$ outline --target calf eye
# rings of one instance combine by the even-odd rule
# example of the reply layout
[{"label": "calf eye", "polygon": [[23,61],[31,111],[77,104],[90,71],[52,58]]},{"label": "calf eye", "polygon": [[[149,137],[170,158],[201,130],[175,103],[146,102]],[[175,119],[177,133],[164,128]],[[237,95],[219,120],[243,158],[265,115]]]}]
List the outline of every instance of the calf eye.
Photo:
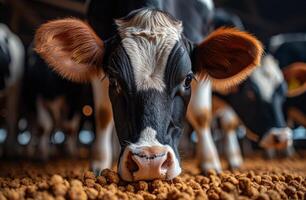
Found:
[{"label": "calf eye", "polygon": [[191,88],[190,87],[190,83],[191,85],[192,80],[194,77],[194,75],[192,74],[188,74],[185,79],[184,82],[184,87],[187,89]]}]

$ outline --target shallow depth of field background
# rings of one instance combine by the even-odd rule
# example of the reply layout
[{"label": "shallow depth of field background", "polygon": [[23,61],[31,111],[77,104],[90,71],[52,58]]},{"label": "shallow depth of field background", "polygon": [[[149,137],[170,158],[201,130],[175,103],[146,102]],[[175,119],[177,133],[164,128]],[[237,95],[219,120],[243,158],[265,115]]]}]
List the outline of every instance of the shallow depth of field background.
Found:
[{"label": "shallow depth of field background", "polygon": [[[184,199],[188,198],[211,199],[248,199],[252,198],[265,199],[306,199],[306,143],[306,132],[304,127],[299,124],[292,124],[296,140],[296,154],[291,158],[276,158],[272,160],[265,160],[265,154],[258,146],[248,140],[243,132],[239,138],[246,163],[241,169],[233,172],[227,171],[223,175],[219,176],[212,172],[206,176],[202,176],[194,159],[195,154],[194,141],[191,135],[190,141],[183,145],[182,156],[186,172],[173,182],[145,182],[130,184],[121,182],[117,174],[113,171],[107,171],[99,177],[94,177],[89,170],[90,149],[95,136],[94,132],[95,126],[94,122],[92,97],[89,93],[86,99],[87,103],[83,110],[84,124],[78,136],[78,142],[77,157],[72,158],[68,157],[61,152],[65,138],[64,134],[60,132],[53,133],[50,139],[52,146],[52,153],[51,160],[43,163],[20,156],[14,159],[0,158],[0,199],[21,199],[25,197],[31,199],[39,198],[44,199],[51,199],[57,197],[75,199],[97,198],[106,199],[142,199]],[[239,16],[246,30],[256,36],[264,45],[268,45],[271,37],[278,34],[289,33],[306,33],[306,0],[214,0],[215,8],[223,8]],[[41,24],[49,20],[72,16],[84,19],[88,3],[86,0],[0,0],[0,23],[4,23],[16,34],[20,37],[26,50],[32,42],[35,31]],[[20,130],[18,140],[21,146],[20,153],[24,152],[30,136]],[[114,135],[113,139],[115,155],[118,155],[118,144]],[[3,127],[0,127],[0,147],[4,141]],[[0,101],[0,115],[5,112],[5,106]],[[20,121],[21,127],[25,116],[21,111]],[[222,143],[216,138],[218,146],[222,148]],[[192,160],[190,163],[185,160]],[[242,132],[247,131],[242,128]]]}]

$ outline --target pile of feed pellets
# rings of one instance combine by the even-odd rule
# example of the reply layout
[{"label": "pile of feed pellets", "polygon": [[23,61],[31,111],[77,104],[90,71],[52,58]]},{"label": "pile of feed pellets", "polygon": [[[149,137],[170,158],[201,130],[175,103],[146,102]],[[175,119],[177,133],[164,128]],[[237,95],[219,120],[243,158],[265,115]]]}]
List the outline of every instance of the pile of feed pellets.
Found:
[{"label": "pile of feed pellets", "polygon": [[95,176],[89,169],[89,163],[86,161],[69,161],[65,160],[53,161],[43,164],[28,162],[0,162],[0,200],[8,199],[12,200],[23,199],[36,199],[47,200],[55,199],[59,200],[64,199],[104,199],[108,200],[123,199],[137,199],[141,200],[166,199],[220,199],[229,200],[236,199],[240,200],[253,199],[264,200],[295,199],[301,200],[306,199],[306,158],[301,155],[288,159],[280,159],[267,161],[258,156],[250,159],[246,159],[244,165],[241,169],[232,171],[223,171],[220,175],[211,170],[206,175],[201,174],[199,169],[195,161],[183,161],[183,167],[184,171],[180,176],[170,181],[155,180],[153,181],[142,181],[129,183],[121,180],[116,172],[108,169],[103,171],[100,176]]}]

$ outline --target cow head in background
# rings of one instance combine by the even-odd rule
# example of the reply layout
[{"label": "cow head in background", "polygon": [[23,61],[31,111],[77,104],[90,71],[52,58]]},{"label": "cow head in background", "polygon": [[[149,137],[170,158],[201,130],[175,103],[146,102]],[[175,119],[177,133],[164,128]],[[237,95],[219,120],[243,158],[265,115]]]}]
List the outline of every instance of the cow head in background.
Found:
[{"label": "cow head in background", "polygon": [[[220,97],[226,100],[232,106],[248,129],[259,136],[259,142],[260,146],[266,149],[284,149],[292,144],[292,130],[287,127],[287,126],[282,108],[286,98],[287,86],[285,82],[281,71],[277,62],[271,55],[267,54],[262,60],[261,67],[257,68],[243,84],[239,85],[236,89],[229,93],[220,94]],[[214,16],[214,24],[217,28],[222,26],[231,27],[235,27],[244,31],[244,27],[240,19],[237,15],[221,9],[217,9]]]},{"label": "cow head in background", "polygon": [[109,80],[109,94],[113,109],[115,126],[121,147],[121,153],[119,161],[119,173],[123,179],[128,181],[160,178],[171,179],[180,174],[179,154],[177,148],[189,99],[191,93],[190,84],[195,74],[201,80],[208,78],[218,87],[225,87],[237,83],[245,78],[259,62],[262,52],[262,48],[260,42],[248,34],[234,29],[221,29],[214,32],[199,45],[195,46],[183,36],[181,22],[164,12],[153,9],[142,9],[133,12],[125,18],[116,20],[118,34],[108,42],[103,42],[86,23],[76,19],[66,19],[52,21],[41,26],[37,31],[35,42],[37,52],[60,74],[64,77],[76,81],[89,81],[95,76],[107,76]]},{"label": "cow head in background", "polygon": [[282,108],[286,98],[287,86],[285,82],[281,71],[279,68],[277,63],[271,55],[266,55],[262,60],[261,66],[254,71],[246,81],[241,84],[237,90],[228,94],[223,97],[227,100],[237,113],[246,126],[253,132],[259,135],[260,142],[260,146],[266,149],[284,149],[292,144],[292,131],[287,126]]}]

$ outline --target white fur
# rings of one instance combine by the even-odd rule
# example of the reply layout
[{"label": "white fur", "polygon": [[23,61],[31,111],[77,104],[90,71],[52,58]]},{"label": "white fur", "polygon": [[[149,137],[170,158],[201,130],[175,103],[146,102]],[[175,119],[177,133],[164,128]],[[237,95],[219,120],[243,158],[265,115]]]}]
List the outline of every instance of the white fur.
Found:
[{"label": "white fur", "polygon": [[[237,127],[233,127],[233,129],[229,130],[222,130],[224,131],[225,147],[225,153],[228,161],[231,167],[234,168],[240,167],[243,161],[239,144],[237,137],[236,132]],[[238,120],[238,117],[232,108],[228,107],[226,107],[218,111],[217,115],[221,116],[221,120],[222,126],[227,126],[227,124],[232,123],[233,123],[234,120]]]},{"label": "white fur", "polygon": [[198,141],[197,148],[197,154],[201,162],[201,166],[202,170],[206,171],[210,169],[213,169],[220,173],[221,169],[221,165],[217,150],[212,137],[211,133],[210,128],[202,128],[204,129],[197,130]]},{"label": "white fur", "polygon": [[263,99],[267,101],[267,102],[271,102],[272,98],[274,92],[277,88],[284,80],[281,70],[279,68],[277,61],[270,55],[266,55],[262,60],[262,62],[261,67],[259,67],[252,73],[250,77],[253,82],[259,87],[259,91]]},{"label": "white fur", "polygon": [[230,123],[234,120],[238,118],[238,117],[235,113],[233,109],[229,107],[226,107],[218,111],[217,115],[219,115],[221,117],[222,123],[227,124],[225,123]]},{"label": "white fur", "polygon": [[240,166],[243,162],[243,161],[240,148],[235,130],[231,130],[226,133],[225,134],[225,151],[226,155],[231,167],[236,168]]},{"label": "white fur", "polygon": [[206,127],[200,127],[194,119],[197,115],[201,116],[203,111],[206,110],[211,113],[212,101],[212,96],[211,81],[209,80],[205,80],[199,82],[196,86],[192,94],[188,109],[189,109],[188,119],[197,133],[197,137],[198,141],[197,146],[197,153],[201,163],[202,170],[206,171],[210,169],[213,169],[217,171],[221,171],[221,166],[218,154],[213,140],[211,134],[210,126]]},{"label": "white fur", "polygon": [[169,20],[164,14],[159,12],[153,15],[151,10],[143,10],[135,16],[129,21],[116,20],[116,25],[117,23],[119,33],[122,39],[122,43],[130,59],[133,69],[137,90],[148,90],[150,87],[161,91],[165,88],[165,84],[163,80],[165,68],[167,63],[168,57],[173,47],[180,38],[182,30],[181,22],[177,23]]},{"label": "white fur", "polygon": [[198,112],[203,112],[203,108],[207,108],[210,112],[212,105],[212,99],[211,95],[212,95],[211,81],[207,80],[203,80],[205,81],[200,81],[197,85],[195,91],[192,92],[192,95],[189,106],[191,109],[193,113],[193,115],[200,114],[202,114]]},{"label": "white fur", "polygon": [[141,131],[140,136],[140,137],[137,143],[133,144],[131,145],[133,146],[140,147],[149,146],[147,147],[158,146],[163,146],[156,138],[156,134],[157,134],[155,130],[150,127],[146,127],[145,129]]},{"label": "white fur", "polygon": [[[93,143],[94,152],[97,157],[92,161],[91,165],[93,170],[96,174],[100,174],[101,171],[106,168],[110,168],[112,165],[112,147],[111,136],[114,125],[112,119],[105,128],[99,126],[101,118],[100,120],[97,114],[96,117],[96,138],[94,144]],[[95,110],[98,111],[102,107],[106,108],[111,109],[111,103],[108,94],[108,80],[106,79],[102,81],[97,78],[92,80],[92,85],[94,98]]]}]

